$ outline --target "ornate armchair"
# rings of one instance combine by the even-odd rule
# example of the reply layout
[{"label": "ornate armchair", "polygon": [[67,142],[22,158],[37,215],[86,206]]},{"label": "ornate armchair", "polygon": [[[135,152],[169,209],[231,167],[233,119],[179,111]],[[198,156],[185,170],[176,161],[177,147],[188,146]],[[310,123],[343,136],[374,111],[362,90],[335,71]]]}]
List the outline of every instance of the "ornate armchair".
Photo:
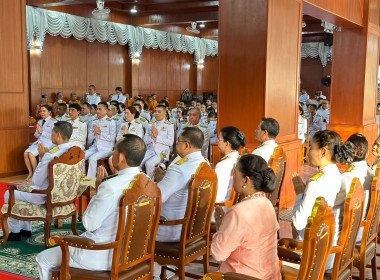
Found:
[{"label": "ornate armchair", "polygon": [[[0,245],[5,246],[9,235],[9,232],[7,220],[9,217],[20,220],[31,221],[36,220],[43,221],[45,226],[45,246],[48,247],[48,242],[50,235],[50,228],[53,221],[65,218],[72,217],[72,232],[77,235],[76,224],[76,204],[77,194],[81,177],[81,173],[84,160],[84,152],[78,147],[72,147],[67,152],[51,161],[49,165],[49,187],[45,190],[35,190],[28,186],[22,186],[8,185],[9,195],[9,203],[2,206],[1,224],[5,235]],[[15,200],[14,193],[15,190],[19,191],[46,195],[46,204],[41,205],[37,205],[22,201]]]},{"label": "ornate armchair", "polygon": [[278,253],[281,262],[291,260],[300,264],[300,268],[298,270],[287,266],[282,266],[282,273],[283,279],[323,279],[324,272],[333,240],[335,223],[334,215],[331,206],[330,208],[323,197],[319,197],[316,201],[306,227],[303,241],[285,238],[279,240]]},{"label": "ornate armchair", "polygon": [[[153,255],[156,235],[161,208],[161,193],[156,183],[154,183],[146,176],[142,174],[136,176],[135,180],[131,182],[129,188],[125,190],[125,194],[120,198],[118,226],[115,241],[107,244],[97,244],[91,239],[80,236],[57,236],[50,239],[51,245],[57,244],[61,247],[62,253],[62,263],[60,269],[53,271],[52,279],[72,280],[79,279],[153,279]],[[113,249],[112,266],[110,271],[91,271],[83,269],[69,267],[69,246],[89,250],[100,250]]]},{"label": "ornate armchair", "polygon": [[[180,280],[185,280],[185,266],[203,256],[203,263],[204,273],[207,273],[209,269],[209,257],[210,253],[209,242],[211,217],[214,209],[217,187],[217,179],[215,171],[206,163],[201,163],[189,184],[187,206],[184,218],[177,220],[170,220],[160,221],[160,226],[165,226],[182,225],[182,229],[181,233],[180,242],[156,242],[155,253],[155,262],[161,265],[161,279],[166,279],[166,270],[174,272],[178,275]],[[186,273],[190,277],[200,278],[202,276]],[[168,267],[168,265],[177,267],[178,271]]]}]

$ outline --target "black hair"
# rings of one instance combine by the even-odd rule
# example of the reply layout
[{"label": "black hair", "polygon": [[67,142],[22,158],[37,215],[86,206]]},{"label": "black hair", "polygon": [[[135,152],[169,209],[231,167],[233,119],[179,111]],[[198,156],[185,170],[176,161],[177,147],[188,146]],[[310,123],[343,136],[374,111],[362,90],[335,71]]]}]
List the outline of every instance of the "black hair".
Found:
[{"label": "black hair", "polygon": [[365,136],[361,134],[352,134],[347,140],[345,144],[348,142],[352,143],[354,147],[354,152],[355,152],[354,156],[353,161],[360,161],[365,160],[367,152],[368,152],[368,142]]},{"label": "black hair", "polygon": [[135,101],[140,101],[144,104],[144,108],[141,109],[147,110],[148,108],[148,106],[145,101],[141,98],[138,98],[134,101],[137,102]]},{"label": "black hair", "polygon": [[207,117],[210,118],[216,118],[217,116],[218,115],[214,112],[209,112],[211,113],[208,113]]},{"label": "black hair", "polygon": [[262,118],[260,129],[263,130],[267,131],[270,138],[275,139],[279,133],[280,129],[279,123],[275,119],[271,118]]},{"label": "black hair", "polygon": [[[118,103],[118,108],[122,107],[125,111],[126,107],[124,103]],[[141,107],[141,106],[140,105],[140,107]]]},{"label": "black hair", "polygon": [[116,147],[119,154],[123,154],[129,167],[139,167],[145,155],[147,149],[145,144],[143,140],[138,136],[131,134],[126,134],[123,138],[122,137],[118,143],[117,141]]},{"label": "black hair", "polygon": [[[96,110],[97,108],[97,104],[90,104],[91,107]],[[108,105],[107,106],[108,108]]]},{"label": "black hair", "polygon": [[101,105],[103,105],[107,110],[108,108],[108,104],[105,102],[100,102],[99,101],[98,106]]},{"label": "black hair", "polygon": [[67,109],[67,105],[64,103],[58,103],[58,107],[65,107],[65,109]]},{"label": "black hair", "polygon": [[73,131],[73,127],[72,126],[69,122],[63,121],[59,121],[55,123],[53,129],[55,132],[60,134],[63,140],[68,141],[69,141]]},{"label": "black hair", "polygon": [[229,127],[224,127],[221,129],[221,133],[222,137],[225,142],[229,142],[231,144],[231,148],[234,150],[239,150],[240,147],[245,147],[246,143],[246,138],[243,132],[239,131],[239,129],[235,127],[231,126],[227,126]]},{"label": "black hair", "polygon": [[134,103],[133,106],[138,106],[140,111],[142,110],[142,108],[140,104]]},{"label": "black hair", "polygon": [[256,155],[248,154],[241,157],[238,162],[236,167],[238,171],[242,173],[244,177],[249,177],[253,183],[255,191],[262,191],[266,193],[272,193],[275,189],[275,184],[276,176],[273,170],[268,167],[268,163],[261,157]]},{"label": "black hair", "polygon": [[203,133],[199,128],[195,127],[185,127],[182,132],[180,136],[183,139],[187,142],[189,142],[191,146],[195,148],[200,149],[203,147],[204,141],[204,137]]},{"label": "black hair", "polygon": [[123,92],[122,89],[122,87],[116,87],[115,91],[118,91]]},{"label": "black hair", "polygon": [[303,110],[302,106],[299,106],[299,110],[301,113],[302,116],[304,114],[304,110]]},{"label": "black hair", "polygon": [[87,107],[88,108],[92,107],[91,106],[88,102],[84,102],[82,105],[82,108],[85,104]]},{"label": "black hair", "polygon": [[189,110],[183,108],[182,115],[187,115]]},{"label": "black hair", "polygon": [[166,113],[167,109],[165,105],[159,105],[161,104],[158,105],[154,108],[162,108]]},{"label": "black hair", "polygon": [[109,102],[111,103],[110,104],[114,105],[118,107],[119,103],[117,100],[113,100]]},{"label": "black hair", "polygon": [[309,108],[312,107],[315,109],[317,109],[317,105],[315,104],[309,104],[308,106]]},{"label": "black hair", "polygon": [[52,107],[46,104],[44,105],[42,105],[41,108],[45,107],[43,108],[46,108],[50,113],[52,111]]},{"label": "black hair", "polygon": [[207,108],[206,111],[208,114],[211,113],[216,113],[214,108],[210,106],[210,107]]},{"label": "black hair", "polygon": [[72,104],[71,105],[70,103],[69,108],[73,108],[80,112],[82,108],[79,104],[75,103]]},{"label": "black hair", "polygon": [[132,113],[130,114],[134,114],[134,119],[135,119],[139,118],[140,114],[137,109],[133,106],[130,106],[125,109],[128,110]]},{"label": "black hair", "polygon": [[165,107],[169,108],[169,103],[165,100],[161,100],[157,103],[160,104],[164,104]]},{"label": "black hair", "polygon": [[89,89],[90,87],[94,89],[95,92],[96,88],[95,85],[89,85]]},{"label": "black hair", "polygon": [[331,150],[333,155],[332,160],[339,164],[343,165],[349,162],[353,162],[354,158],[354,146],[351,142],[347,142],[342,146],[342,141],[340,135],[334,131],[328,130],[323,130],[315,133],[312,139],[312,143],[316,143],[319,149],[325,147],[329,150]]}]

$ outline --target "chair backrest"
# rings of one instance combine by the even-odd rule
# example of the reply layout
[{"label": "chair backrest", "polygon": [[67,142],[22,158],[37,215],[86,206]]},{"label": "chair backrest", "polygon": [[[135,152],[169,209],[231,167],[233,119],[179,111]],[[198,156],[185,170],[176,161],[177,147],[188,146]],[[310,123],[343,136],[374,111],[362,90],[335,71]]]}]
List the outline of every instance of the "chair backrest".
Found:
[{"label": "chair backrest", "polygon": [[355,243],[359,229],[362,220],[364,201],[364,191],[362,186],[358,178],[353,178],[351,185],[350,190],[345,201],[343,223],[341,234],[338,245],[343,249],[335,255],[334,265],[332,278],[337,277],[339,274],[352,266],[353,260],[353,254],[355,247]]},{"label": "chair backrest", "polygon": [[47,213],[51,212],[52,207],[67,205],[75,202],[79,188],[85,154],[78,146],[74,146],[59,157],[57,157],[50,162],[49,167],[49,184],[47,196]]},{"label": "chair backrest", "polygon": [[281,190],[283,183],[285,175],[286,167],[286,155],[282,147],[278,146],[277,146],[269,162],[269,166],[273,169],[274,173],[276,174],[275,189],[270,195],[269,198],[272,203],[277,206],[279,206],[279,198],[281,194]]},{"label": "chair backrest", "polygon": [[380,171],[380,161],[376,168],[375,175],[372,182],[371,188],[371,192],[369,208],[367,215],[366,220],[370,222],[368,229],[364,229],[363,236],[362,240],[365,240],[366,244],[368,244],[373,241],[377,237],[378,233],[380,213],[380,180],[378,180],[378,176]]},{"label": "chair backrest", "polygon": [[156,183],[153,183],[145,174],[138,174],[130,184],[123,195],[120,200],[118,227],[115,242],[119,243],[113,254],[113,258],[111,271],[111,275],[115,276],[120,272],[145,261],[150,261],[153,270],[153,263],[155,239],[161,210],[161,193]]},{"label": "chair backrest", "polygon": [[189,183],[188,192],[188,197],[187,206],[185,214],[185,218],[187,221],[183,227],[182,225],[181,240],[181,248],[183,249],[186,244],[201,237],[207,238],[207,243],[210,230],[211,219],[214,208],[217,189],[217,177],[215,171],[207,163],[203,162],[199,166]]},{"label": "chair backrest", "polygon": [[315,280],[323,279],[325,269],[334,237],[335,223],[334,215],[331,207],[329,207],[326,201],[323,197],[318,197],[315,202],[311,215],[309,216],[307,225],[305,229],[301,261],[300,268],[297,279],[310,279]]}]

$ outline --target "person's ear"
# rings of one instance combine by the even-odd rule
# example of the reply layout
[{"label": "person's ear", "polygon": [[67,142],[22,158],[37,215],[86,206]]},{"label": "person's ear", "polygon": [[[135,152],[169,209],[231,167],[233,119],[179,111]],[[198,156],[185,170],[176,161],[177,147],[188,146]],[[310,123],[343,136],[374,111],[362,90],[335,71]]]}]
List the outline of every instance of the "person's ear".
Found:
[{"label": "person's ear", "polygon": [[126,162],[126,159],[124,154],[123,153],[119,153],[118,156],[118,162],[120,166],[123,162]]},{"label": "person's ear", "polygon": [[327,153],[327,151],[326,147],[324,147],[320,149],[321,157],[325,157]]}]

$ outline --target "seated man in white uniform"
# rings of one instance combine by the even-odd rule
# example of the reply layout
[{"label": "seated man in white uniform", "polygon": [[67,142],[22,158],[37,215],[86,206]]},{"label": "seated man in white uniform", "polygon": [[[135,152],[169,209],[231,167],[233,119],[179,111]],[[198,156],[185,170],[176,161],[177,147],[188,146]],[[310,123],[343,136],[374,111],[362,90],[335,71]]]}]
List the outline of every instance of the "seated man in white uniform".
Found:
[{"label": "seated man in white uniform", "polygon": [[81,148],[83,150],[85,149],[87,134],[87,126],[86,122],[79,119],[79,115],[81,111],[81,107],[78,103],[74,103],[69,105],[69,113],[71,120],[67,122],[72,124],[73,128],[73,132],[69,142],[70,146],[77,146]]},{"label": "seated man in white uniform", "polygon": [[115,91],[116,93],[112,95],[112,97],[111,101],[113,101],[114,100],[124,104],[126,101],[126,96],[123,95],[123,92],[121,87],[116,87]]},{"label": "seated man in white uniform", "polygon": [[[90,142],[94,140],[93,144],[89,149],[85,151],[85,159],[89,161],[88,168],[87,177],[96,177],[97,160],[111,156],[114,148],[116,136],[116,126],[115,122],[111,119],[107,117],[108,107],[107,103],[102,102],[97,105],[97,113],[98,117],[92,122],[92,126],[89,130],[88,138]],[[85,165],[83,169],[85,172]]]},{"label": "seated man in white uniform", "polygon": [[[166,172],[159,167],[156,167],[155,172],[155,178],[161,191],[162,201],[161,216],[168,220],[174,220],[184,218],[187,203],[188,189],[188,184],[193,174],[195,174],[197,169],[201,163],[206,161],[200,152],[203,145],[204,139],[202,131],[196,127],[186,127],[183,131],[176,146],[177,153],[181,158],[170,165]],[[181,234],[181,225],[177,226],[159,226],[156,237],[156,241],[165,242],[178,242]]]},{"label": "seated man in white uniform", "polygon": [[94,85],[90,85],[88,88],[88,93],[85,94],[86,99],[85,101],[89,103],[91,105],[96,104],[94,105],[98,105],[101,101],[100,95],[99,97],[96,92],[95,93],[96,87]]},{"label": "seated man in white uniform", "polygon": [[151,178],[153,178],[154,172],[155,167],[163,160],[168,160],[169,158],[170,150],[174,142],[174,125],[170,122],[165,120],[166,116],[166,110],[165,106],[157,105],[155,109],[154,114],[156,121],[150,122],[146,133],[144,137],[144,140],[148,148],[145,156],[141,164],[142,167],[145,163],[146,170],[146,174]]},{"label": "seated man in white uniform", "polygon": [[59,121],[68,121],[70,120],[70,116],[67,114],[66,113],[67,109],[67,105],[64,103],[59,103],[58,106],[57,111],[57,115],[55,117],[56,120]]},{"label": "seated man in white uniform", "polygon": [[[139,166],[145,154],[146,147],[142,139],[136,135],[128,134],[117,142],[113,156],[113,164],[119,174],[104,178],[107,174],[103,166],[99,166],[97,176],[97,185],[101,182],[97,189],[97,193],[92,198],[83,216],[83,225],[86,230],[81,236],[89,238],[100,244],[114,242],[118,225],[119,201],[123,194],[135,177],[140,174]],[[113,250],[99,250],[95,251],[76,248],[70,248],[70,267],[102,271],[111,269]],[[55,247],[43,251],[37,255],[37,260],[40,279],[45,280],[51,279],[51,270],[60,267],[62,257],[60,247]]]},{"label": "seated man in white uniform", "polygon": [[[53,144],[57,145],[50,150],[41,143],[38,143],[38,152],[41,159],[32,177],[33,189],[40,190],[46,190],[49,186],[49,163],[56,157],[58,157],[67,152],[70,147],[69,142],[73,129],[70,123],[61,121],[55,123],[52,131],[51,138]],[[12,218],[8,218],[8,225],[10,233],[7,241],[21,241],[21,236],[30,237],[31,235],[31,221],[22,221]],[[15,200],[25,201],[37,205],[44,204],[46,201],[46,195],[16,191],[14,192]],[[8,203],[9,197],[9,191],[6,191],[4,197],[5,203]]]},{"label": "seated man in white uniform", "polygon": [[262,144],[254,150],[252,154],[260,156],[269,163],[271,157],[275,149],[278,145],[275,141],[275,139],[279,133],[280,128],[278,123],[275,119],[271,118],[262,118],[262,120],[255,131],[255,140],[259,141]]}]

